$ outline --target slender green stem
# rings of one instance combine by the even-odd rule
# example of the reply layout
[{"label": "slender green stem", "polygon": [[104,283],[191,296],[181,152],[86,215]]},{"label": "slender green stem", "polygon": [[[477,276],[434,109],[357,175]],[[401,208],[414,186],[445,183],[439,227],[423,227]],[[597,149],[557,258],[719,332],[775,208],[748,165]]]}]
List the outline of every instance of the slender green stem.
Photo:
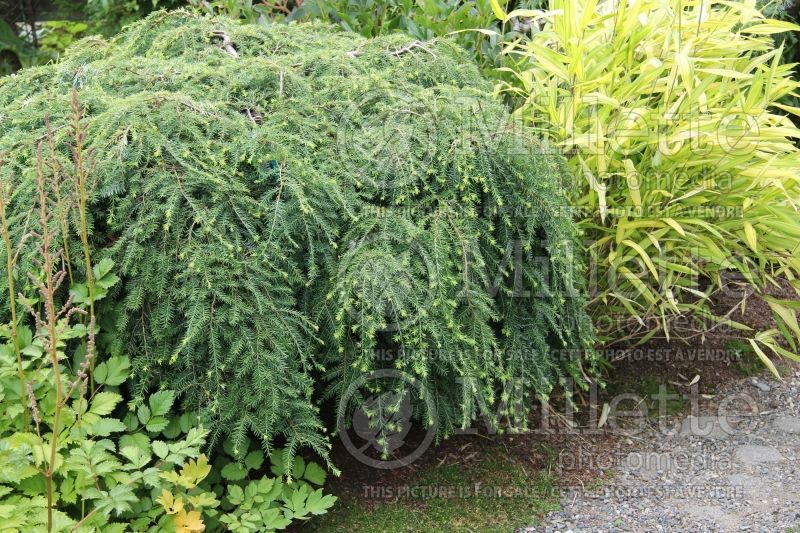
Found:
[{"label": "slender green stem", "polygon": [[56,393],[54,413],[51,431],[49,462],[44,472],[47,495],[48,532],[53,530],[53,477],[57,448],[57,444],[60,428],[60,417],[63,406],[63,393],[62,380],[57,350],[58,346],[58,337],[57,326],[58,312],[55,305],[56,284],[53,275],[52,237],[49,226],[50,217],[43,166],[42,142],[37,147],[37,160],[36,167],[40,225],[41,229],[41,245],[42,265],[44,270],[45,280],[40,289],[45,310],[46,326],[48,334],[47,345],[47,354],[53,369]]},{"label": "slender green stem", "polygon": [[20,391],[20,399],[23,409],[23,428],[26,433],[28,430],[28,408],[25,391],[25,374],[22,361],[18,332],[18,327],[15,292],[15,283],[13,271],[14,267],[14,249],[12,245],[6,210],[6,205],[7,199],[5,186],[0,183],[0,232],[1,230],[6,253],[7,280],[9,295],[9,304],[11,316],[11,334],[17,362]]}]

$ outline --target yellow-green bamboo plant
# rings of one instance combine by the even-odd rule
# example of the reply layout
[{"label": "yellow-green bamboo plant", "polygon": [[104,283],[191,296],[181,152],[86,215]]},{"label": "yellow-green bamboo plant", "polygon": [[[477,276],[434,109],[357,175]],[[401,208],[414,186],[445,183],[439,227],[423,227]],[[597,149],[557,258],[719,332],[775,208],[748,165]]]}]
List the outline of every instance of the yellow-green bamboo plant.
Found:
[{"label": "yellow-green bamboo plant", "polygon": [[[668,338],[701,336],[716,322],[747,330],[736,319],[736,311],[744,309],[747,293],[786,279],[800,290],[800,154],[795,143],[800,133],[785,113],[800,114],[800,109],[781,104],[782,97],[798,94],[799,83],[791,77],[792,65],[782,65],[771,34],[800,29],[789,23],[766,19],[755,7],[755,0],[550,0],[549,11],[508,12],[495,0],[495,13],[504,22],[519,15],[537,20],[536,32],[505,45],[507,81],[499,82],[497,92],[515,101],[519,118],[548,136],[567,156],[574,180],[569,187],[574,205],[580,209],[587,246],[596,268],[593,313],[599,325],[615,323],[607,332],[607,342],[633,338],[646,340],[661,332]],[[795,352],[800,335],[796,314],[800,302],[766,297],[780,328],[749,334],[754,351],[777,374],[763,347],[796,361],[800,358],[778,342],[781,332]],[[729,312],[711,313],[711,296],[736,287],[742,289]],[[692,316],[704,322],[687,330],[676,327],[676,318]],[[616,329],[623,318],[632,319],[633,328]]]}]

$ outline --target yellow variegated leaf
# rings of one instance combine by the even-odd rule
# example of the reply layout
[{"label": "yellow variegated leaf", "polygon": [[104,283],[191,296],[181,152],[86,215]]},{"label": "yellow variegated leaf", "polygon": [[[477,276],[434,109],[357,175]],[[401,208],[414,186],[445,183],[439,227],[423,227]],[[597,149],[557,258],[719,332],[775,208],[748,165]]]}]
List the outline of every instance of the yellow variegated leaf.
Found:
[{"label": "yellow variegated leaf", "polygon": [[500,6],[499,0],[490,0],[490,5],[493,12],[496,17],[500,20],[504,22],[508,19],[505,11],[501,5]]},{"label": "yellow variegated leaf", "polygon": [[636,251],[643,260],[648,268],[652,274],[654,278],[659,279],[658,271],[657,270],[649,255],[646,252],[640,245],[630,240],[625,239],[621,243],[631,248]]},{"label": "yellow variegated leaf", "polygon": [[745,236],[746,241],[748,245],[754,252],[758,252],[757,243],[757,234],[755,229],[750,222],[744,222],[743,225]]},{"label": "yellow variegated leaf", "polygon": [[746,80],[752,78],[752,74],[747,73],[729,69],[707,68],[699,68],[695,71],[709,74],[713,74],[717,76],[726,77],[734,79],[739,79]]},{"label": "yellow variegated leaf", "polygon": [[755,339],[749,339],[750,344],[757,355],[765,365],[776,378],[780,380],[781,378],[780,374],[775,366],[766,354],[762,351]]},{"label": "yellow variegated leaf", "polygon": [[786,21],[768,20],[765,22],[750,26],[741,30],[744,33],[749,33],[761,35],[769,35],[786,32],[787,31],[800,31],[800,26]]},{"label": "yellow variegated leaf", "polygon": [[800,340],[800,326],[798,322],[795,309],[787,306],[780,300],[769,296],[765,296],[764,299],[770,307],[791,330]]}]

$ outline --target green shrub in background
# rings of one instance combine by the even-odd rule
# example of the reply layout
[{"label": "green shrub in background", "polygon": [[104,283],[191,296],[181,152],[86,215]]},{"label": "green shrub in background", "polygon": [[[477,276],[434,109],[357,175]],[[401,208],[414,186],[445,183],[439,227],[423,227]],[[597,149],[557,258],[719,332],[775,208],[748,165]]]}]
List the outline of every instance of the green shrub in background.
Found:
[{"label": "green shrub in background", "polygon": [[42,34],[39,38],[39,46],[40,52],[49,58],[57,58],[71,44],[78,39],[90,34],[90,25],[82,21],[53,20],[42,23]]},{"label": "green shrub in background", "polygon": [[[771,35],[799,28],[789,23],[766,19],[747,2],[706,3],[683,0],[650,0],[630,4],[590,0],[552,0],[550,14],[540,13],[544,28],[529,40],[507,43],[514,81],[499,85],[500,92],[518,99],[518,114],[561,146],[576,177],[573,198],[587,213],[581,224],[598,267],[596,298],[591,302],[595,317],[632,318],[637,321],[623,335],[633,334],[645,340],[658,333],[679,338],[701,335],[709,325],[700,323],[697,335],[672,328],[673,319],[687,315],[746,329],[734,321],[745,300],[723,317],[712,314],[709,303],[714,294],[737,286],[761,289],[785,276],[797,290],[800,270],[800,153],[795,143],[800,132],[783,113],[798,114],[800,110],[780,103],[785,96],[797,96],[798,82],[791,77],[792,65],[781,64],[782,48],[776,48]],[[767,298],[781,329],[758,332],[750,343],[774,372],[762,345],[779,354],[798,359],[776,341],[781,333],[795,351],[800,332],[795,314],[799,303]],[[621,336],[611,330],[610,340]]]},{"label": "green shrub in background", "polygon": [[[115,261],[121,281],[102,302],[108,329],[117,332],[107,351],[131,354],[139,401],[154,384],[177,391],[185,411],[199,411],[214,443],[226,434],[239,450],[249,433],[268,449],[277,437],[286,441],[289,458],[303,445],[327,457],[328,441],[316,404],[323,387],[334,398],[343,397],[366,374],[385,367],[413,376],[434,402],[414,401],[418,416],[444,436],[474,419],[481,403],[494,404],[503,385],[516,377],[541,395],[569,375],[584,384],[593,364],[593,333],[580,292],[584,278],[574,243],[575,231],[557,184],[561,161],[509,129],[507,112],[487,95],[491,89],[464,51],[445,41],[420,44],[400,34],[371,41],[327,27],[275,25],[269,29],[180,12],[154,14],[110,42],[89,38],[72,49],[59,64],[27,70],[0,82],[0,150],[9,154],[1,176],[18,184],[9,208],[13,231],[23,231],[33,190],[33,147],[42,134],[42,114],[49,109],[56,137],[63,135],[64,105],[74,87],[86,111],[86,146],[97,182],[88,204],[90,246]],[[378,383],[401,399],[410,395],[407,382]],[[583,354],[587,360],[553,355],[551,347]],[[82,244],[70,243],[69,262],[77,261]]]},{"label": "green shrub in background", "polygon": [[[764,0],[757,2],[757,6],[764,16],[773,19],[794,23],[800,22],[800,3],[796,0]],[[774,34],[779,44],[783,44],[784,48],[784,55],[783,59],[787,62],[796,63],[800,57],[800,39],[796,31],[788,31]]]},{"label": "green shrub in background", "polygon": [[91,33],[92,26],[83,21],[54,20],[42,22],[37,47],[16,35],[6,22],[0,20],[0,76],[10,74],[21,68],[38,65],[57,60],[60,54],[74,41]]},{"label": "green shrub in background", "polygon": [[314,19],[339,24],[344,28],[369,37],[397,32],[403,32],[424,41],[453,34],[453,38],[462,46],[473,52],[480,66],[486,68],[499,66],[498,57],[502,49],[502,39],[495,35],[472,31],[476,28],[500,32],[500,25],[495,17],[489,0],[392,0],[376,2],[372,0],[322,0],[305,2],[294,10],[289,18],[293,20],[309,20]]},{"label": "green shrub in background", "polygon": [[0,76],[11,74],[21,68],[56,61],[68,46],[77,39],[95,34],[110,36],[119,32],[124,26],[140,19],[155,10],[181,7],[189,4],[183,0],[55,0],[51,2],[32,1],[19,3],[26,11],[29,7],[36,6],[35,13],[36,40],[32,36],[29,21],[30,12],[25,18],[24,29],[14,17],[19,14],[13,8],[0,19]]},{"label": "green shrub in background", "polygon": [[[767,17],[796,24],[800,23],[800,0],[786,0],[782,1],[770,0],[758,3],[759,8]],[[785,31],[773,35],[777,45],[783,46],[782,62],[795,64],[794,69],[794,78],[798,79],[800,72],[797,65],[800,61],[800,31]],[[800,107],[800,96],[786,95],[782,103],[796,107]],[[796,124],[800,121],[800,117],[790,115]]]},{"label": "green shrub in background", "polygon": [[16,34],[8,23],[0,19],[0,76],[7,75],[15,71],[20,68],[29,66],[36,63],[37,52],[31,44],[22,39]]},{"label": "green shrub in background", "polygon": [[141,19],[154,11],[161,9],[171,9],[186,6],[185,0],[77,0],[73,2],[69,0],[60,0],[73,10],[78,9],[85,17],[84,21],[92,28],[92,32],[106,36],[111,36],[116,34],[125,26]]},{"label": "green shrub in background", "polygon": [[[441,37],[450,36],[460,45],[474,54],[474,58],[487,74],[494,68],[499,66],[503,40],[532,30],[524,19],[515,19],[509,24],[501,24],[496,17],[491,0],[336,0],[292,1],[269,3],[256,3],[238,0],[188,0],[191,5],[203,12],[213,14],[224,14],[247,22],[265,25],[278,22],[307,21],[317,20],[338,25],[347,30],[369,37],[401,32],[423,41]],[[534,6],[542,3],[538,0],[525,3]]]}]

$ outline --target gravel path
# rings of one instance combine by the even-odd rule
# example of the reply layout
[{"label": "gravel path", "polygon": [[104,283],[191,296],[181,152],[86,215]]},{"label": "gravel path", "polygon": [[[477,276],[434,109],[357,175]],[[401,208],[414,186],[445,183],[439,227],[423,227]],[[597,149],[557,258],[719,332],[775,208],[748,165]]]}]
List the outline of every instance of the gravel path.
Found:
[{"label": "gravel path", "polygon": [[781,382],[761,377],[742,380],[725,387],[712,396],[701,396],[693,416],[682,415],[665,423],[663,418],[650,419],[650,425],[627,440],[634,445],[618,457],[608,458],[610,475],[602,482],[562,492],[562,510],[548,515],[544,525],[521,530],[533,532],[717,532],[740,531],[765,532],[800,532],[800,371]]}]

